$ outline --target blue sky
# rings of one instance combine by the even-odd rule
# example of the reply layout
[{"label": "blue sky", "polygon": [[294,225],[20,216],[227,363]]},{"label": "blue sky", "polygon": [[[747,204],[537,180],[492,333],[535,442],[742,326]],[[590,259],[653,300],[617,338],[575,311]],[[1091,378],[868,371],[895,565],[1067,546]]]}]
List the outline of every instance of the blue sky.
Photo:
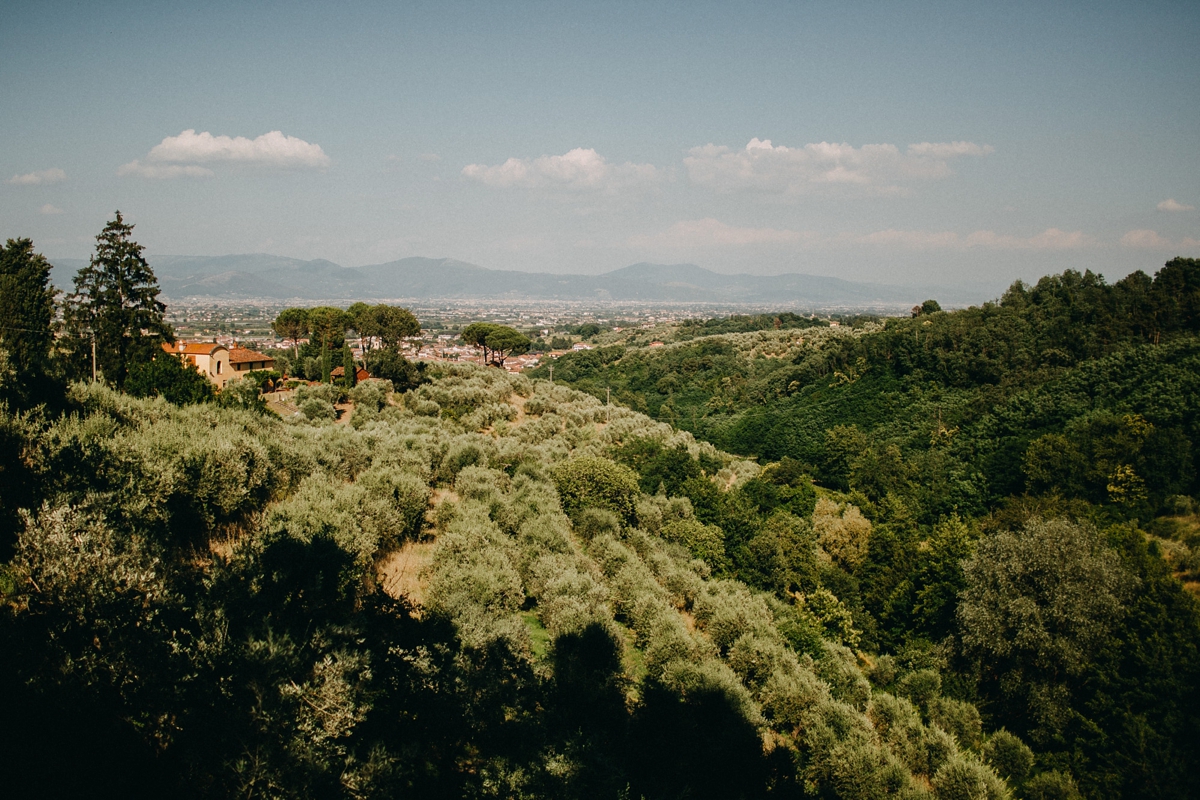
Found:
[{"label": "blue sky", "polygon": [[28,236],[50,257],[84,257],[115,208],[124,212],[151,255],[265,252],[355,266],[415,255],[458,258],[494,268],[595,274],[639,261],[692,262],[721,272],[803,272],[863,280],[998,285],[1069,268],[1091,268],[1114,280],[1134,269],[1152,271],[1173,255],[1200,256],[1200,3],[937,4],[933,3],[549,3],[169,4],[38,2],[9,5],[0,37],[0,237]]}]

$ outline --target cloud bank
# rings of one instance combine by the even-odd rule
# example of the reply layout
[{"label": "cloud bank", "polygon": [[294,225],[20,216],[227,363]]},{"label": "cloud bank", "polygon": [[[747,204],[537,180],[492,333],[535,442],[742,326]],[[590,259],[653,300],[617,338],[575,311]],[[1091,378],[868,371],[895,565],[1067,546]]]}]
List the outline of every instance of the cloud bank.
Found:
[{"label": "cloud bank", "polygon": [[62,209],[48,203],[39,208],[39,213],[46,215],[57,215],[63,213]]},{"label": "cloud bank", "polygon": [[66,180],[66,174],[61,168],[52,168],[48,169],[15,175],[7,181],[9,184],[26,186],[31,185],[37,185],[55,183]]},{"label": "cloud bank", "polygon": [[867,246],[914,250],[1010,250],[1055,251],[1077,249],[1094,243],[1081,231],[1066,231],[1050,228],[1029,238],[980,229],[965,236],[953,231],[939,231],[888,229],[864,234],[842,233],[828,235],[816,232],[768,228],[752,228],[731,226],[712,218],[680,221],[658,234],[632,237],[629,241],[630,246],[677,249],[766,245],[793,246],[798,249],[841,248]]},{"label": "cloud bank", "polygon": [[995,151],[993,147],[970,142],[924,143],[912,144],[904,151],[892,144],[868,144],[858,148],[846,143],[812,143],[793,148],[754,138],[741,151],[711,144],[691,149],[683,161],[692,184],[708,187],[719,192],[752,191],[782,194],[799,194],[840,187],[876,194],[903,194],[905,182],[943,178],[951,174],[949,162],[962,157],[982,157]]},{"label": "cloud bank", "polygon": [[652,164],[612,164],[591,148],[576,148],[562,155],[549,156],[545,155],[535,158],[510,158],[500,165],[469,164],[461,172],[467,178],[494,187],[536,189],[555,189],[577,191],[597,191],[612,192],[622,189],[653,185],[660,179],[660,172]]},{"label": "cloud bank", "polygon": [[181,165],[143,164],[138,159],[118,167],[117,175],[122,176],[130,176],[154,179],[170,179],[182,177],[212,177],[215,173],[210,169],[194,165]]},{"label": "cloud bank", "polygon": [[1179,202],[1173,198],[1169,198],[1157,204],[1157,210],[1165,212],[1181,212],[1194,211],[1195,207],[1190,205],[1186,205]]},{"label": "cloud bank", "polygon": [[215,136],[209,132],[196,133],[195,129],[188,129],[175,136],[166,137],[148,153],[144,161],[135,160],[120,167],[117,174],[151,178],[206,177],[214,174],[212,170],[198,165],[205,164],[242,164],[287,169],[323,169],[329,166],[330,160],[319,145],[277,131],[271,131],[252,139],[244,137]]},{"label": "cloud bank", "polygon": [[649,236],[635,236],[630,239],[630,245],[641,247],[666,247],[673,248],[778,244],[798,244],[816,238],[816,234],[781,229],[738,227],[728,225],[713,218],[680,221],[661,233]]},{"label": "cloud bank", "polygon": [[1167,249],[1173,246],[1171,241],[1159,235],[1156,231],[1145,229],[1130,230],[1120,238],[1120,242],[1123,246],[1145,249]]}]

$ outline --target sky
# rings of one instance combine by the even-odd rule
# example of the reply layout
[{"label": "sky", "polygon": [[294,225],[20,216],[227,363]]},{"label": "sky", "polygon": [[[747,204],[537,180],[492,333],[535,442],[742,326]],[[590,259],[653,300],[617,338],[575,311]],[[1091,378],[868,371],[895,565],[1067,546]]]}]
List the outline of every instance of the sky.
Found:
[{"label": "sky", "polygon": [[455,258],[495,269],[597,274],[638,262],[692,263],[723,273],[807,273],[863,281],[999,287],[1067,269],[1093,269],[1111,281],[1139,268],[1151,274],[1173,256],[1200,255],[1200,3],[701,3],[223,3],[9,2],[0,38],[0,238],[29,237],[48,258],[87,258],[103,225],[120,209],[151,257],[259,252],[359,266],[415,256]]}]

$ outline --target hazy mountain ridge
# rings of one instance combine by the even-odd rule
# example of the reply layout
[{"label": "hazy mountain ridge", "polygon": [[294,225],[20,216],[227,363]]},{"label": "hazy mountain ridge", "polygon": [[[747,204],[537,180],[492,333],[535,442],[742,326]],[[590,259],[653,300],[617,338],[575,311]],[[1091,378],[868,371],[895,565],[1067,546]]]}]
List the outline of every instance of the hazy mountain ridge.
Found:
[{"label": "hazy mountain ridge", "polygon": [[[552,274],[490,269],[449,258],[411,257],[385,263],[349,268],[321,259],[307,261],[268,254],[241,254],[222,256],[156,256],[148,258],[157,275],[165,297],[174,299],[209,297],[231,300],[265,299],[284,300],[378,300],[481,299],[688,303],[728,303],[822,307],[853,306],[902,306],[931,296],[932,287],[874,284],[799,273],[767,276],[716,273],[693,264],[666,265],[639,263],[599,275]],[[54,259],[53,283],[66,290],[78,268],[88,262],[81,259]],[[943,287],[938,296],[948,302],[978,302],[985,293],[959,290],[949,297]]]}]

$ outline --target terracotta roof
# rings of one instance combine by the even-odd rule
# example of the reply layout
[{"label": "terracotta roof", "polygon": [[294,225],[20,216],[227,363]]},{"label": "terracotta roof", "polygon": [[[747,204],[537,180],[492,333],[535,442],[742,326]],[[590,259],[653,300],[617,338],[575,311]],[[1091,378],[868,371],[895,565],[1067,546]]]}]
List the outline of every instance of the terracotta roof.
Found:
[{"label": "terracotta roof", "polygon": [[210,355],[217,349],[226,349],[224,346],[214,342],[194,343],[187,343],[180,341],[173,346],[166,343],[162,343],[162,349],[166,352],[178,355],[180,354],[195,355]]},{"label": "terracotta roof", "polygon": [[256,361],[269,362],[274,362],[273,358],[269,356],[247,348],[235,347],[230,350],[229,359],[231,363],[256,362]]}]

